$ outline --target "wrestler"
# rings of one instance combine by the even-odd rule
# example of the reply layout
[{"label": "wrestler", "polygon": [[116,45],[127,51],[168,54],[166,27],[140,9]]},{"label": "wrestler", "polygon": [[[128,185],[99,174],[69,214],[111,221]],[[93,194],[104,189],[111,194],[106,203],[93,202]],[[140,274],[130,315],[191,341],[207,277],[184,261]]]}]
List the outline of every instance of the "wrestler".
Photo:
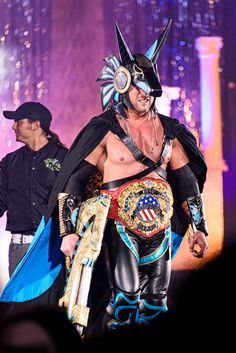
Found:
[{"label": "wrestler", "polygon": [[[72,258],[78,238],[78,233],[71,220],[72,213],[82,202],[84,189],[89,176],[97,170],[102,176],[100,195],[108,196],[111,202],[104,231],[103,244],[112,292],[109,302],[98,320],[99,329],[111,329],[133,323],[147,323],[161,313],[167,310],[167,297],[171,268],[171,239],[177,231],[171,221],[180,215],[186,232],[186,224],[192,223],[194,231],[189,241],[189,248],[193,255],[199,258],[204,256],[208,247],[206,239],[207,231],[201,192],[206,169],[203,158],[191,133],[175,119],[160,115],[155,108],[155,99],[162,93],[155,61],[169,31],[170,23],[156,42],[145,55],[141,54],[131,55],[117,25],[116,30],[120,52],[121,62],[114,56],[106,58],[107,65],[103,69],[99,81],[106,81],[101,90],[103,107],[107,111],[91,121],[90,126],[96,122],[98,126],[106,121],[107,128],[100,140],[81,161],[69,177],[63,192],[59,194],[61,237],[63,236],[61,250]],[[197,173],[194,169],[195,160],[201,166]],[[113,83],[108,80],[113,67],[114,72]],[[114,95],[110,95],[110,101],[106,94],[114,88]],[[113,105],[108,107],[112,97]],[[117,92],[119,98],[116,102]]]},{"label": "wrestler", "polygon": [[[208,233],[205,217],[202,193],[206,177],[207,168],[194,136],[187,128],[176,119],[161,114],[156,110],[157,100],[162,93],[156,62],[161,48],[165,41],[171,25],[171,21],[144,55],[131,53],[117,25],[116,30],[120,59],[113,55],[105,57],[105,64],[98,79],[102,83],[101,90],[103,113],[93,118],[79,133],[68,152],[59,175],[54,185],[45,217],[45,228],[40,235],[40,241],[46,234],[50,242],[54,236],[53,250],[55,255],[58,223],[54,213],[59,203],[59,219],[62,252],[71,259],[64,295],[58,303],[67,307],[69,317],[77,326],[81,334],[91,338],[105,331],[133,324],[146,324],[167,310],[167,296],[170,278],[171,261],[187,231],[192,227],[192,231],[189,240],[189,249],[195,257],[200,258],[204,256],[208,248],[206,237]],[[25,293],[25,278],[17,272],[18,284],[12,281],[3,294],[4,300],[19,297],[19,293]],[[97,305],[100,298],[99,286],[103,273],[108,273],[108,296],[101,306]],[[50,265],[49,273],[42,262],[40,268],[42,279],[46,273],[50,280],[45,283],[50,287],[53,283],[52,277],[58,272]],[[36,294],[32,299],[41,293],[38,287],[39,279],[35,278],[34,282],[27,284],[27,289],[34,287]],[[99,182],[93,194],[91,179]],[[32,250],[43,250],[39,241]],[[99,260],[104,258],[105,269],[99,266]],[[26,273],[25,261],[21,269],[21,274]],[[95,306],[93,298],[97,299]]]}]

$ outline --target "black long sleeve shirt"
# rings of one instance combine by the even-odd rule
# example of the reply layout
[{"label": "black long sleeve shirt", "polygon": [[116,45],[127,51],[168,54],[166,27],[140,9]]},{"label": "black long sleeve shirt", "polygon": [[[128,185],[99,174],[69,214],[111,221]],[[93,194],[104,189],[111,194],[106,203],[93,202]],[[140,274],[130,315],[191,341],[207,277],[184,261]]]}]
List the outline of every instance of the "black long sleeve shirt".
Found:
[{"label": "black long sleeve shirt", "polygon": [[47,145],[37,151],[32,151],[26,146],[6,155],[0,163],[0,217],[7,211],[7,219],[6,230],[15,233],[20,233],[29,234],[36,230],[47,207],[50,193],[63,161],[68,149],[50,140]]}]

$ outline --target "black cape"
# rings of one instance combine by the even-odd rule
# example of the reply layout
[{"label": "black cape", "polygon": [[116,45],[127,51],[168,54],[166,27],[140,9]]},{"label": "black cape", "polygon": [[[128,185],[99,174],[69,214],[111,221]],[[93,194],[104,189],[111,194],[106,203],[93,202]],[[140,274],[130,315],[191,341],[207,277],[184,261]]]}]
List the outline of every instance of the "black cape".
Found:
[{"label": "black cape", "polygon": [[[93,118],[90,121],[80,132],[71,146],[65,158],[60,172],[53,187],[50,198],[46,215],[46,220],[52,215],[56,208],[57,204],[57,197],[60,192],[62,192],[70,176],[79,165],[84,158],[94,149],[109,131],[110,131],[117,135],[122,129],[115,115],[114,109],[110,109],[100,115]],[[203,187],[206,179],[207,167],[203,156],[197,145],[197,142],[195,137],[185,125],[178,122],[178,120],[158,113],[163,126],[165,135],[170,139],[178,138],[189,158],[189,165],[195,176],[198,182],[200,191],[201,193],[203,191]],[[174,214],[172,218],[172,230],[178,234],[184,236],[188,225],[186,218],[176,196],[177,192],[175,186],[167,172],[167,179],[171,185],[175,200],[174,205]]]},{"label": "black cape", "polygon": [[[79,165],[84,158],[94,149],[109,131],[118,135],[122,129],[116,117],[114,109],[110,109],[100,115],[93,118],[79,133],[68,152],[59,175],[54,185],[49,202],[46,218],[51,216],[57,207],[57,199],[58,193],[62,192],[70,176]],[[189,159],[189,166],[193,172],[198,182],[200,192],[202,192],[206,179],[207,167],[203,156],[197,145],[196,138],[184,124],[182,124],[176,119],[157,113],[161,121],[166,137],[172,140],[176,138],[180,141]],[[107,304],[110,295],[108,278],[104,273],[105,261],[103,256],[99,256],[94,270],[93,279],[91,283],[90,292],[91,321],[95,321],[97,317]],[[172,242],[172,247],[176,249],[171,253],[174,257],[182,241],[178,239],[184,236],[189,225],[178,198],[178,191],[167,170],[167,179],[171,186],[174,197],[173,214],[171,222],[172,235],[177,235],[171,237],[176,240],[176,244]]]},{"label": "black cape", "polygon": [[[118,134],[121,129],[114,110],[111,109],[93,118],[80,132],[73,143],[66,156],[63,163],[62,168],[54,184],[49,200],[48,208],[45,217],[45,225],[52,221],[57,226],[53,228],[59,229],[58,224],[58,219],[57,198],[59,193],[63,191],[70,176],[79,165],[84,158],[95,148],[107,133],[109,131]],[[203,156],[197,146],[196,138],[184,125],[179,123],[177,119],[171,118],[158,113],[166,136],[171,139],[178,138],[189,158],[189,165],[198,181],[200,192],[202,192],[206,177],[207,168]],[[29,308],[37,306],[41,303],[43,304],[51,303],[56,305],[58,299],[62,296],[65,280],[63,272],[65,266],[63,266],[59,276],[55,278],[54,284],[44,293],[38,297],[32,296],[32,300],[28,300]],[[95,267],[91,287],[92,307],[100,307],[98,302],[105,290],[109,285],[107,278],[104,274],[104,261],[103,256],[99,256],[98,260]],[[174,184],[169,177],[167,178],[171,185],[174,196],[174,212],[171,223],[172,231],[182,239],[187,229],[188,224],[177,198],[177,192]],[[10,312],[10,308],[14,308],[14,311],[19,308],[25,309],[26,303],[9,302],[8,298],[12,293],[20,281],[20,287],[24,289],[26,287],[22,270],[14,277],[18,280],[12,280],[4,293],[7,299],[3,299],[3,304],[7,304],[8,312]],[[29,268],[26,260],[23,266],[27,272]],[[49,241],[53,238],[49,234]],[[59,238],[59,230],[57,230],[57,235]],[[35,257],[32,252],[31,259]],[[34,268],[31,266],[32,273]],[[58,243],[58,252],[60,252]],[[37,287],[37,279],[36,280],[36,289]]]}]

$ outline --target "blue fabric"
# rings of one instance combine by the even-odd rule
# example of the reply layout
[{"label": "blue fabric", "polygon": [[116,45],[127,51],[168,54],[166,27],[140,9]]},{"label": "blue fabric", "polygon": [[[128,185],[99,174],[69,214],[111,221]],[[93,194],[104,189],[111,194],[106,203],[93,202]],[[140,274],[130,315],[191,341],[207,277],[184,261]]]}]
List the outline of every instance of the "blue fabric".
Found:
[{"label": "blue fabric", "polygon": [[172,232],[171,237],[171,260],[172,258],[172,261],[175,256],[182,242],[183,239],[184,238],[176,233]]},{"label": "blue fabric", "polygon": [[138,252],[137,252],[135,247],[130,239],[130,238],[126,232],[125,231],[125,226],[124,226],[119,222],[116,219],[115,222],[117,231],[126,245],[134,255],[136,258],[138,263],[139,261],[139,256]]},{"label": "blue fabric", "polygon": [[169,232],[170,234],[170,228],[169,226],[166,230],[166,236],[161,246],[152,254],[147,257],[139,258],[139,256],[129,237],[125,231],[125,227],[116,220],[116,222],[115,220],[117,230],[119,234],[127,246],[132,252],[135,256],[140,265],[142,265],[148,262],[154,261],[159,258],[163,254],[167,247],[169,243],[169,239],[171,236],[171,257],[172,261],[177,252],[180,246],[183,239],[183,237],[172,231],[170,236]]},{"label": "blue fabric", "polygon": [[[0,298],[0,302],[25,302],[36,298],[47,291],[52,286],[60,271],[64,260],[64,256],[60,249],[61,243],[61,239],[59,236],[59,224],[54,222],[51,217],[45,225],[45,218],[43,217],[32,242],[26,254],[17,267],[15,271],[5,287]],[[171,233],[171,255],[173,259],[182,242],[183,237],[173,232]]]},{"label": "blue fabric", "polygon": [[48,290],[52,285],[60,272],[64,259],[64,255],[60,250],[61,240],[59,236],[59,225],[50,218],[46,225],[44,217],[42,218],[33,240],[27,252],[17,267],[11,278],[10,278],[5,287],[0,298],[0,301],[5,302],[23,302],[34,299]]}]

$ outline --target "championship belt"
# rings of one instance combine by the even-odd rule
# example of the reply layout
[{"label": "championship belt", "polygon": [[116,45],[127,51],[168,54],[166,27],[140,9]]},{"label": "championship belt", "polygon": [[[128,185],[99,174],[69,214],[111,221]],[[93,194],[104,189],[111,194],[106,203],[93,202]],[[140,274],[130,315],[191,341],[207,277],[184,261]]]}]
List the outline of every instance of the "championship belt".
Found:
[{"label": "championship belt", "polygon": [[117,190],[116,189],[117,201],[117,214],[115,218],[121,222],[124,226],[133,231],[146,237],[150,237],[162,230],[167,228],[173,213],[173,195],[169,184],[163,180],[151,178],[143,178],[143,179],[132,181],[124,185]]},{"label": "championship belt", "polygon": [[79,212],[76,231],[79,236],[79,239],[70,266],[69,273],[63,296],[59,301],[59,305],[67,308],[67,314],[72,323],[76,325],[76,327],[81,336],[83,335],[83,328],[87,326],[88,318],[90,309],[87,304],[91,280],[94,266],[101,250],[103,235],[106,223],[108,211],[110,206],[111,197],[107,195],[96,196],[82,203]]}]

